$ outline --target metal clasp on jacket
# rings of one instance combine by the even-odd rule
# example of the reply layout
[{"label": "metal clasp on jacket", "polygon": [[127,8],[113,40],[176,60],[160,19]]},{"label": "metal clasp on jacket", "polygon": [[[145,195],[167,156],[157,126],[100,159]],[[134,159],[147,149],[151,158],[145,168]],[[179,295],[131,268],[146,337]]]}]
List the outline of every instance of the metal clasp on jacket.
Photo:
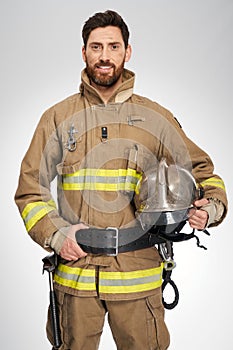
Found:
[{"label": "metal clasp on jacket", "polygon": [[133,126],[135,123],[140,122],[144,122],[145,120],[145,118],[144,117],[136,116],[128,116],[127,119],[128,125]]},{"label": "metal clasp on jacket", "polygon": [[75,139],[74,134],[78,132],[77,129],[76,131],[74,125],[71,125],[70,129],[68,131],[69,137],[65,146],[67,150],[68,149],[71,153],[72,152],[76,150],[77,142],[76,137]]}]

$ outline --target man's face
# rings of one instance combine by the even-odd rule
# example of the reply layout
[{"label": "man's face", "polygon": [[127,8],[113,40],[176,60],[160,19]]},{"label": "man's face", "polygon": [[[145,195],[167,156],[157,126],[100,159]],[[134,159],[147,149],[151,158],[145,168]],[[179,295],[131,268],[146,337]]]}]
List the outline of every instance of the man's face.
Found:
[{"label": "man's face", "polygon": [[91,32],[87,42],[86,50],[83,46],[82,52],[83,58],[86,63],[86,70],[91,83],[97,87],[110,87],[119,82],[123,71],[125,61],[126,62],[130,59],[131,53],[131,47],[129,46],[125,49],[124,43],[120,29],[117,27],[112,26],[108,26],[103,28],[101,27],[95,29]]}]

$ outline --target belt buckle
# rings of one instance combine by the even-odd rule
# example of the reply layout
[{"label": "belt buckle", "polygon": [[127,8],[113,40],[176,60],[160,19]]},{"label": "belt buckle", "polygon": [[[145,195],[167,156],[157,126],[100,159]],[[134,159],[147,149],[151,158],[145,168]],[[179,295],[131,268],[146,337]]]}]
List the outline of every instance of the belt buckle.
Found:
[{"label": "belt buckle", "polygon": [[115,235],[113,237],[115,240],[115,245],[111,248],[116,250],[115,251],[114,253],[106,254],[109,256],[117,256],[118,254],[118,244],[119,240],[118,237],[119,233],[119,229],[115,227],[107,227],[106,230],[111,230],[115,232]]}]

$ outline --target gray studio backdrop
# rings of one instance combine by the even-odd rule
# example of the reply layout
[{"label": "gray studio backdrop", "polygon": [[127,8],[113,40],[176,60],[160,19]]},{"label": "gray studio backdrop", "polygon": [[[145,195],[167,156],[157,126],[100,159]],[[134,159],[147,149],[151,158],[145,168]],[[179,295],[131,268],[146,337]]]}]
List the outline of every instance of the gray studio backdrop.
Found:
[{"label": "gray studio backdrop", "polygon": [[[216,171],[225,179],[231,210],[232,192],[232,128],[231,121],[233,110],[232,85],[233,77],[233,40],[233,0],[173,0],[115,1],[41,0],[1,1],[1,32],[1,135],[0,139],[1,167],[1,323],[0,331],[1,350],[46,350],[50,348],[45,335],[46,312],[48,303],[48,285],[47,276],[42,276],[42,258],[46,253],[28,237],[13,200],[17,184],[20,164],[41,114],[54,103],[77,91],[80,81],[80,72],[84,65],[81,58],[81,29],[84,22],[90,15],[109,8],[119,11],[128,23],[131,33],[130,41],[133,47],[133,55],[126,67],[136,72],[136,92],[157,101],[172,111],[190,137],[210,154],[216,166]],[[166,311],[166,320],[171,333],[171,350],[233,349],[232,329],[233,289],[231,269],[232,263],[232,214],[230,210],[228,217],[219,228],[211,229],[211,238],[200,233],[202,242],[209,247],[206,252],[197,248],[194,242],[176,244],[175,251],[177,266],[174,272],[174,278],[180,290],[180,302],[174,311]],[[116,349],[106,324],[100,346],[100,350],[112,350]]]}]

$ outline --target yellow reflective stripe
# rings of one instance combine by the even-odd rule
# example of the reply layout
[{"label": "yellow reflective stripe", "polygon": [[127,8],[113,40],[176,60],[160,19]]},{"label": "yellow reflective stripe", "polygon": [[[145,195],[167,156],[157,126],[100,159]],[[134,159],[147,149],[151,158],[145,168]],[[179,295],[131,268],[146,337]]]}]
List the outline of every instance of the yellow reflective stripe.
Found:
[{"label": "yellow reflective stripe", "polygon": [[69,174],[65,174],[66,177],[81,176],[90,176],[95,177],[93,176],[112,177],[124,176],[128,175],[135,176],[139,178],[141,177],[141,174],[139,173],[134,169],[129,168],[127,169],[100,169],[88,168],[84,168],[86,169],[81,169],[76,172]]},{"label": "yellow reflective stripe", "polygon": [[22,213],[22,217],[24,221],[27,231],[28,231],[42,218],[50,212],[54,210],[56,210],[56,206],[55,201],[51,200],[47,202],[39,201],[30,203],[26,205]]},{"label": "yellow reflective stripe", "polygon": [[125,272],[107,272],[101,271],[100,274],[100,278],[104,279],[115,280],[119,280],[119,279],[123,280],[128,279],[132,279],[150,276],[157,274],[157,275],[161,273],[163,269],[163,267],[161,264],[159,267],[147,269],[145,270],[140,270]]},{"label": "yellow reflective stripe", "polygon": [[207,186],[213,186],[219,188],[220,188],[225,191],[225,185],[222,179],[217,178],[213,177],[203,181],[200,185],[204,187]]},{"label": "yellow reflective stripe", "polygon": [[[152,290],[161,286],[162,284],[162,279],[163,263],[160,267],[142,270],[127,272],[107,272],[99,271],[99,293],[112,293],[116,294],[123,293],[134,293]],[[61,264],[60,263],[54,274],[54,281],[60,285],[72,288],[81,291],[96,291],[96,279],[95,275],[96,273],[95,269],[86,269],[71,267]]]},{"label": "yellow reflective stripe", "polygon": [[136,186],[130,183],[116,184],[94,183],[63,183],[62,186],[63,190],[85,190],[108,191],[119,191],[121,190],[134,191]]},{"label": "yellow reflective stripe", "polygon": [[135,170],[127,168],[129,169],[81,169],[75,173],[63,175],[62,179],[61,188],[64,190],[86,190],[109,191],[135,191],[138,183],[142,175]]},{"label": "yellow reflective stripe", "polygon": [[142,292],[149,291],[158,288],[162,285],[162,280],[160,281],[161,280],[153,282],[150,283],[132,286],[126,286],[122,285],[121,287],[117,286],[99,286],[99,291],[100,293],[117,294],[125,294]]},{"label": "yellow reflective stripe", "polygon": [[135,194],[139,195],[141,186],[142,179],[142,175],[136,185],[135,190]]},{"label": "yellow reflective stripe", "polygon": [[95,277],[95,270],[93,269],[86,269],[70,267],[62,264],[59,264],[54,275],[54,281],[61,285],[82,291],[91,291],[96,290]]},{"label": "yellow reflective stripe", "polygon": [[127,293],[134,293],[152,290],[161,286],[162,284],[162,279],[163,263],[160,267],[143,270],[128,272],[100,272],[99,277],[99,293],[114,293],[118,294]]}]

